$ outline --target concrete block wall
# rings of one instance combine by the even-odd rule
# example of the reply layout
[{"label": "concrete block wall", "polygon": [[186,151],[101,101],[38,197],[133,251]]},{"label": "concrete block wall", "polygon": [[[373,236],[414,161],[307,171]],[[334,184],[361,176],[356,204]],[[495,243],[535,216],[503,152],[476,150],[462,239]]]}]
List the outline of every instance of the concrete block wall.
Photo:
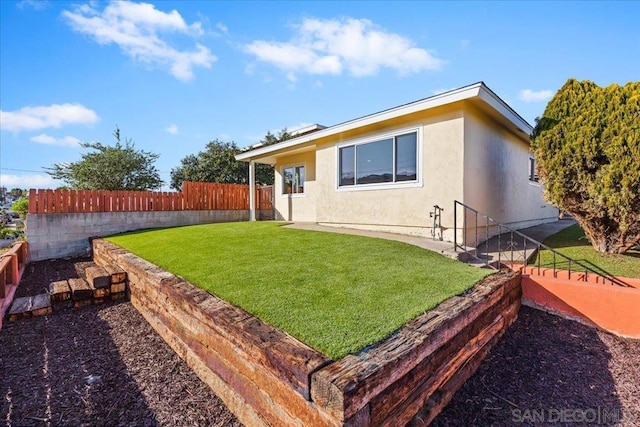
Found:
[{"label": "concrete block wall", "polygon": [[133,212],[77,213],[45,214],[27,214],[27,220],[26,233],[29,244],[29,261],[35,261],[88,254],[90,250],[89,237],[104,236],[141,229],[239,221],[246,221],[250,218],[248,210],[198,210],[196,211],[155,211]]}]

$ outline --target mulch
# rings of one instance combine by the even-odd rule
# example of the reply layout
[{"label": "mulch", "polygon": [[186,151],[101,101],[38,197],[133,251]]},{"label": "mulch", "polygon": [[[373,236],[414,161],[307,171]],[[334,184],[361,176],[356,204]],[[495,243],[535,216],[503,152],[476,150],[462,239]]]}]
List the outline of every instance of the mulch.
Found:
[{"label": "mulch", "polygon": [[[72,426],[90,425],[111,426],[124,425],[147,426],[237,426],[241,425],[218,398],[169,347],[129,302],[114,302],[58,312],[44,316],[4,324],[0,334],[0,421],[13,426],[49,425]],[[50,281],[82,276],[84,268],[93,264],[87,259],[37,262],[29,264],[18,290],[27,295],[41,292]]]},{"label": "mulch", "polygon": [[[237,426],[241,425],[218,398],[164,342],[129,302],[96,305],[5,324],[0,332],[0,419],[12,426],[35,425],[164,425]],[[575,420],[591,420],[592,415],[599,415],[601,424],[640,425],[640,341],[625,339],[523,306],[517,320],[490,353],[474,376],[465,384],[434,422],[434,426],[583,425]],[[90,258],[29,263],[18,292],[20,296],[41,293],[49,282],[74,277],[83,277],[84,269],[92,264]]]},{"label": "mulch", "polygon": [[624,339],[602,331],[531,308],[523,306],[516,321],[492,350],[474,375],[456,394],[449,404],[434,421],[433,426],[457,426],[560,425],[607,425],[640,426],[640,340]]}]

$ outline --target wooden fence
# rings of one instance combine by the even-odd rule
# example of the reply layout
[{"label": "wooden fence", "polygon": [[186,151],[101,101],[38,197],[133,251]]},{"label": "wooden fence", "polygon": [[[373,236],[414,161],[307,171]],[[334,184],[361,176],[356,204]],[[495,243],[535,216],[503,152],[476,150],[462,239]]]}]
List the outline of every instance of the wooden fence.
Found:
[{"label": "wooden fence", "polygon": [[[184,182],[182,192],[120,191],[64,190],[39,190],[31,189],[29,195],[29,213],[34,214],[110,212],[161,211],[200,210],[249,210],[249,186],[241,184],[229,184],[194,182]],[[272,186],[256,188],[257,209],[272,210]]]}]

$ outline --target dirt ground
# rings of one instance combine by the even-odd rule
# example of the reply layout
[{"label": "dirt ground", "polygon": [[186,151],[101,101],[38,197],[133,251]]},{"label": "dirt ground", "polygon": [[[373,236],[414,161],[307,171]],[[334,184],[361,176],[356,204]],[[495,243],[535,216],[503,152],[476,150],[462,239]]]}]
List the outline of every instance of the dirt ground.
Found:
[{"label": "dirt ground", "polygon": [[[215,395],[164,342],[128,302],[102,304],[6,324],[0,332],[0,419],[10,426],[51,425],[235,426],[240,424]],[[523,306],[516,322],[491,352],[478,371],[463,387],[433,423],[438,426],[572,425],[613,424],[628,426],[640,425],[640,341],[624,339]],[[40,293],[50,281],[82,276],[84,268],[91,264],[90,258],[33,263],[28,266],[18,291],[19,296]]]}]

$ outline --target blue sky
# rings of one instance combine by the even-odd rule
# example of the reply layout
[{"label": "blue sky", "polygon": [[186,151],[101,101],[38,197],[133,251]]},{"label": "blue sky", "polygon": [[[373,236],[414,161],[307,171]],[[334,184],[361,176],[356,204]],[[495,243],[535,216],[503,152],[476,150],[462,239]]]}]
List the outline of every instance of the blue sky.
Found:
[{"label": "blue sky", "polygon": [[217,138],[246,146],[256,142],[267,132],[314,123],[328,126],[482,80],[530,123],[542,113],[548,99],[570,77],[595,81],[600,86],[640,79],[640,2],[281,2],[212,2],[200,1],[124,2],[4,1],[0,2],[0,185],[10,188],[54,188],[60,185],[43,172],[43,167],[80,159],[79,141],[113,143],[112,133],[117,124],[124,137],[132,138],[137,148],[160,153],[157,165],[165,182],[184,156],[203,150],[207,142]]}]

